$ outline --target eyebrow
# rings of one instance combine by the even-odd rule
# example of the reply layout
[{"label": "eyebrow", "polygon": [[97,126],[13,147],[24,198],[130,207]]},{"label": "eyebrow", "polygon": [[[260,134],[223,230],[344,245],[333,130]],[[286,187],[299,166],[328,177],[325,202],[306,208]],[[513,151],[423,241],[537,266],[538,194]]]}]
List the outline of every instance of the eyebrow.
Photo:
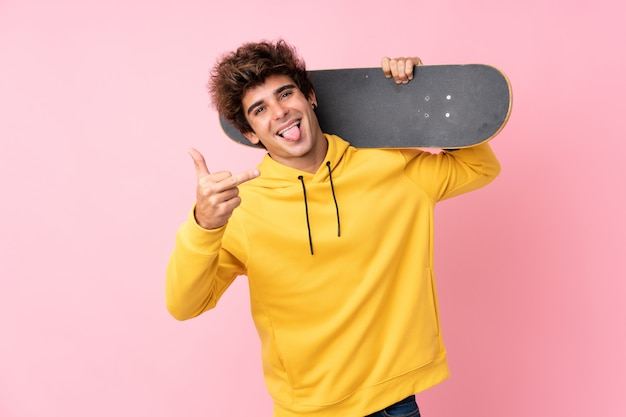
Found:
[{"label": "eyebrow", "polygon": [[[284,91],[289,89],[293,89],[296,88],[296,84],[287,84],[278,88],[274,91],[274,95],[278,95]],[[259,100],[251,105],[247,110],[247,114],[250,115],[256,107],[261,106],[259,105],[263,104],[264,100]]]}]

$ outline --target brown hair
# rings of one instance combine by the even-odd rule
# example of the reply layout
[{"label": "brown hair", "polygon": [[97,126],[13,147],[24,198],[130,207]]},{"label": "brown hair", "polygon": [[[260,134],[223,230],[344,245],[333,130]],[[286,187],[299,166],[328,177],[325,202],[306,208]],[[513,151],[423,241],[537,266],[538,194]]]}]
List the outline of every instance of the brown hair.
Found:
[{"label": "brown hair", "polygon": [[263,84],[268,77],[277,74],[289,76],[304,95],[308,97],[313,88],[307,73],[304,61],[298,55],[295,48],[281,39],[274,43],[267,41],[245,43],[236,50],[225,54],[220,58],[211,71],[208,87],[212,103],[216,110],[225,118],[232,123],[243,133],[253,131],[246,119],[242,106],[242,99],[247,90]]}]

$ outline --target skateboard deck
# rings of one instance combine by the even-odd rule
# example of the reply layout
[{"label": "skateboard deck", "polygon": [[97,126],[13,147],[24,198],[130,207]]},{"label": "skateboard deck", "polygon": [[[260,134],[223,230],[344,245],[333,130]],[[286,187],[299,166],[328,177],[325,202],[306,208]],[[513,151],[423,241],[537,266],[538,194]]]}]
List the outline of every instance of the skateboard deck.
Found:
[{"label": "skateboard deck", "polygon": [[[318,103],[316,114],[323,132],[340,136],[356,148],[461,148],[476,145],[489,140],[499,133],[508,120],[512,106],[512,93],[509,81],[504,73],[492,66],[480,64],[464,65],[423,65],[415,68],[413,80],[406,84],[397,85],[392,79],[387,79],[380,68],[363,68],[309,71]],[[220,116],[220,123],[225,133],[232,139],[244,145],[253,146],[234,126]]]}]

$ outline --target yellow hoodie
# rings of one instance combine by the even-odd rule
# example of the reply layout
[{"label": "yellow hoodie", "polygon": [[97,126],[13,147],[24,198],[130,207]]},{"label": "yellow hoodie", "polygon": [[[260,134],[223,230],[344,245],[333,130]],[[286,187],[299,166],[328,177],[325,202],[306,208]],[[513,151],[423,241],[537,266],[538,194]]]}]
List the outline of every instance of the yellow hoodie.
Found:
[{"label": "yellow hoodie", "polygon": [[274,401],[274,416],[364,416],[438,383],[449,375],[440,331],[433,271],[433,212],[436,201],[475,189],[490,182],[499,172],[499,165],[488,144],[460,150],[435,154],[414,150],[355,149],[336,136],[326,135],[329,145],[326,159],[315,174],[298,171],[275,162],[267,155],[259,166],[261,177],[239,187],[242,201],[225,227],[208,231],[197,226],[192,213],[179,230],[166,276],[166,299],[170,314],[181,320],[194,317],[214,307],[222,294],[237,276],[248,275],[253,319],[261,341],[263,366],[267,387]]}]

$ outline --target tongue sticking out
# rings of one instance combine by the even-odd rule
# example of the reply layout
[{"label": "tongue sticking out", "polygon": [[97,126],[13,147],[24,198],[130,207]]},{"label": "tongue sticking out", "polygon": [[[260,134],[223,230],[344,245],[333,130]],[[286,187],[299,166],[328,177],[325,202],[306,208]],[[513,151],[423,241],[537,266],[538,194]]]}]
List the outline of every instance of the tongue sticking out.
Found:
[{"label": "tongue sticking out", "polygon": [[281,133],[283,134],[281,135],[286,139],[290,141],[297,141],[300,137],[300,130],[299,126],[294,126]]}]

